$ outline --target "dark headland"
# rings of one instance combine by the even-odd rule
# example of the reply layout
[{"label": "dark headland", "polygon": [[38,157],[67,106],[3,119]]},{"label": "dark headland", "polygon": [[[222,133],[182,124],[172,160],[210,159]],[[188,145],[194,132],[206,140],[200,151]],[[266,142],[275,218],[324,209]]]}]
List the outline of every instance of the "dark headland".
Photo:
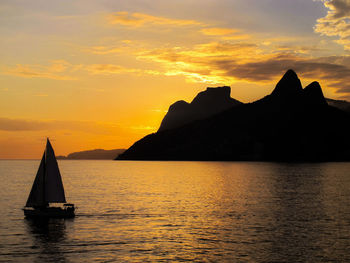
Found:
[{"label": "dark headland", "polygon": [[171,105],[157,133],[151,134],[138,141],[122,154],[118,156],[117,160],[199,160],[222,161],[235,160],[258,161],[350,161],[350,122],[349,103],[324,98],[322,90],[318,82],[313,82],[303,89],[297,74],[292,70],[288,70],[276,86],[272,93],[257,101],[245,104],[230,98],[230,87],[209,88],[205,91],[200,93],[190,104],[183,101],[177,102]]},{"label": "dark headland", "polygon": [[125,151],[125,149],[114,149],[110,150],[98,149],[93,149],[95,150],[91,150],[76,152],[71,153],[66,156],[59,156],[55,157],[58,159],[77,160],[112,160],[116,158],[117,156]]}]

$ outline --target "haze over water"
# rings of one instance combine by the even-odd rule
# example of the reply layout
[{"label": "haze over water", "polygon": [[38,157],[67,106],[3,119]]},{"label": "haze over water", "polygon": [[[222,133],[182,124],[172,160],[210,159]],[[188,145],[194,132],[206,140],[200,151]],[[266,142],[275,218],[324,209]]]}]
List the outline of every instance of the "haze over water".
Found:
[{"label": "haze over water", "polygon": [[40,161],[10,161],[0,160],[1,195],[0,202],[0,262],[23,262],[27,261],[58,262],[109,261],[130,262],[194,261],[203,262],[350,262],[350,163],[288,164],[241,162],[173,162],[59,161],[60,168],[68,202],[73,202],[78,208],[76,218],[69,220],[54,220],[38,223],[24,219],[22,210],[32,185]]}]

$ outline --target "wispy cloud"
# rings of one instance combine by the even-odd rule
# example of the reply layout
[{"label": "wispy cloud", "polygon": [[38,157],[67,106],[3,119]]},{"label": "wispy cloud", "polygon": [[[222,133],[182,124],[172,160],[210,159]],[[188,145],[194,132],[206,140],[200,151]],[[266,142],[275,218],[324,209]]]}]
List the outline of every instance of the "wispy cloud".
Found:
[{"label": "wispy cloud", "polygon": [[100,46],[95,46],[91,47],[82,49],[87,52],[95,54],[99,54],[103,55],[117,53],[123,52],[124,49],[120,47],[101,46]]},{"label": "wispy cloud", "polygon": [[49,125],[48,124],[43,122],[30,120],[20,119],[19,119],[0,118],[0,130],[7,131],[31,131],[38,130],[47,129]]},{"label": "wispy cloud", "polygon": [[275,45],[274,47],[277,51],[282,52],[286,52],[298,54],[309,54],[312,52],[317,52],[324,51],[326,50],[315,45],[308,46],[298,45],[285,45],[281,44],[283,45]]},{"label": "wispy cloud", "polygon": [[192,49],[177,48],[161,49],[157,49],[141,54],[138,59],[145,59],[155,61],[161,63],[165,69],[167,75],[184,75],[189,81],[204,82],[211,84],[231,84],[237,81],[243,81],[259,83],[269,83],[275,81],[289,68],[293,68],[304,78],[312,80],[323,80],[325,84],[340,93],[350,93],[350,75],[350,65],[342,64],[335,60],[322,60],[300,55],[303,52],[291,52],[291,49],[286,46],[274,52],[266,52],[256,44],[250,43],[224,43],[215,42],[196,46]]},{"label": "wispy cloud", "polygon": [[[160,75],[164,73],[158,70],[149,69],[131,68],[115,64],[79,64],[75,65],[65,61],[58,60],[52,62],[50,66],[40,65],[23,65],[19,64],[15,66],[11,67],[7,66],[2,67],[1,74],[17,76],[17,77],[34,78],[41,78],[61,80],[75,80],[79,79],[73,74],[77,72],[82,73],[87,73],[91,75],[113,75],[126,74],[149,75]],[[35,96],[48,96],[45,94],[39,94]]]},{"label": "wispy cloud", "polygon": [[319,33],[322,35],[333,37],[337,37],[336,42],[344,46],[345,50],[350,50],[350,0],[321,0],[324,2],[324,6],[328,9],[327,15],[324,17],[317,20],[317,24],[314,28],[315,32]]},{"label": "wispy cloud", "polygon": [[224,43],[212,42],[212,43],[197,45],[192,49],[179,48],[157,49],[141,53],[138,58],[155,61],[160,63],[165,67],[166,75],[184,75],[189,81],[200,82],[211,84],[224,84],[235,82],[235,77],[225,74],[226,69],[221,68],[216,65],[218,61],[230,59],[235,61],[239,61],[243,62],[244,59],[256,57],[260,51],[255,44],[247,43]]},{"label": "wispy cloud", "polygon": [[18,64],[15,66],[10,67],[8,66],[2,67],[0,73],[6,75],[11,75],[20,77],[31,78],[43,78],[47,79],[66,80],[74,80],[75,78],[66,74],[63,74],[67,68],[71,66],[68,62],[61,60],[52,61],[51,65],[46,66],[40,65],[32,65]]},{"label": "wispy cloud", "polygon": [[33,96],[38,97],[47,97],[50,95],[46,94],[36,94]]},{"label": "wispy cloud", "polygon": [[87,133],[100,134],[114,134],[119,131],[122,127],[115,123],[108,123],[88,121],[75,121],[53,120],[42,120],[20,119],[6,118],[0,117],[0,131],[16,132],[23,131],[52,131],[50,130],[59,131],[78,131]]},{"label": "wispy cloud", "polygon": [[64,60],[54,60],[50,62],[52,63],[51,64],[48,68],[49,73],[50,72],[54,72],[59,73],[66,71],[67,69],[68,68],[72,66],[70,63]]},{"label": "wispy cloud", "polygon": [[93,74],[102,74],[106,75],[115,74],[136,73],[138,73],[142,72],[138,69],[129,68],[123,67],[119,65],[109,64],[91,64],[93,65],[89,65],[85,66],[85,70]]},{"label": "wispy cloud", "polygon": [[199,31],[205,35],[214,36],[220,36],[227,35],[239,32],[239,30],[235,29],[228,28],[213,27],[209,28],[204,28]]},{"label": "wispy cloud", "polygon": [[132,126],[131,129],[138,130],[154,130],[158,129],[156,127],[148,126],[144,126],[140,125],[142,126]]},{"label": "wispy cloud", "polygon": [[153,112],[162,113],[167,113],[168,111],[167,110],[155,109],[150,110]]},{"label": "wispy cloud", "polygon": [[136,27],[144,26],[149,25],[157,25],[178,26],[183,26],[200,25],[203,23],[193,20],[176,19],[158,16],[153,16],[148,14],[140,13],[131,13],[123,11],[124,12],[117,12],[107,16],[108,20],[112,24],[116,24],[125,26]]}]

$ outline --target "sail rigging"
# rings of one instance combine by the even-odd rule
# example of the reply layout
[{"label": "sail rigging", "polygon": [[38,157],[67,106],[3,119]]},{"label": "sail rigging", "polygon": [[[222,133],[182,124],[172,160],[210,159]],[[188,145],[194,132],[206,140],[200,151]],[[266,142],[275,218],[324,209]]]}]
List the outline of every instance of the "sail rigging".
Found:
[{"label": "sail rigging", "polygon": [[47,139],[47,144],[36,176],[30,193],[25,207],[47,206],[48,203],[66,203],[66,201],[63,184],[55,155],[49,139]]}]

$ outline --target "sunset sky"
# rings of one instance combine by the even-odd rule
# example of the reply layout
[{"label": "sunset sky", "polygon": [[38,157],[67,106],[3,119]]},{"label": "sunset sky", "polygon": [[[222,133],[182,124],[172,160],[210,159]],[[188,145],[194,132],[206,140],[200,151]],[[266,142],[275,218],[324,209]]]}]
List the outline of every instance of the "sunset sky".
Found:
[{"label": "sunset sky", "polygon": [[62,0],[58,1],[38,0],[0,0],[0,158],[40,158],[45,146],[46,137],[50,137],[57,156],[65,155],[71,152],[99,148],[107,149],[126,148],[145,135],[156,131],[170,104],[182,99],[190,102],[197,93],[208,87],[231,85],[231,97],[248,103],[268,94],[285,71],[290,68],[296,70],[304,86],[314,80],[319,81],[326,97],[350,100],[350,0],[319,1],[315,0],[157,0]]}]

